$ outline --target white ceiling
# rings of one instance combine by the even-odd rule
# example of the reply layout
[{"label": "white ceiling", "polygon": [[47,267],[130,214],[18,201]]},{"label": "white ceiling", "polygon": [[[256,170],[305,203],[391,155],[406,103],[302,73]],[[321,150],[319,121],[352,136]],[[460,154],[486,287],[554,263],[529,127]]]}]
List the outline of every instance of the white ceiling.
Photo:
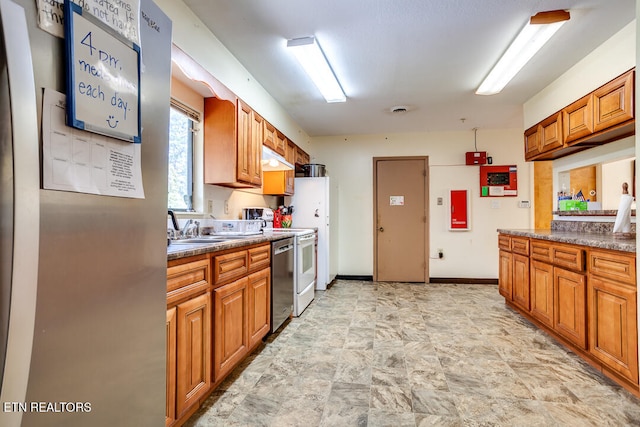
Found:
[{"label": "white ceiling", "polygon": [[[183,0],[214,34],[310,136],[481,129],[522,127],[522,104],[635,18],[635,0],[284,0]],[[558,9],[570,10],[571,18],[500,94],[489,96],[474,95],[476,88],[530,17],[537,12]],[[286,39],[316,35],[347,95],[347,103],[327,104],[286,48]],[[390,113],[391,106],[407,106],[409,112],[402,114]]]}]

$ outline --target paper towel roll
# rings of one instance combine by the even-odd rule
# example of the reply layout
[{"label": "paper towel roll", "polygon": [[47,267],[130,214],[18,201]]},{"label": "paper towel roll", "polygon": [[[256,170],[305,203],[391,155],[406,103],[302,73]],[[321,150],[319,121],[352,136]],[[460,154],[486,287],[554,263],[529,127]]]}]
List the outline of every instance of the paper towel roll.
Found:
[{"label": "paper towel roll", "polygon": [[623,193],[621,197],[619,206],[616,218],[613,229],[613,233],[627,233],[631,232],[631,207],[633,200],[634,200],[632,196],[628,194],[628,184],[623,182]]}]

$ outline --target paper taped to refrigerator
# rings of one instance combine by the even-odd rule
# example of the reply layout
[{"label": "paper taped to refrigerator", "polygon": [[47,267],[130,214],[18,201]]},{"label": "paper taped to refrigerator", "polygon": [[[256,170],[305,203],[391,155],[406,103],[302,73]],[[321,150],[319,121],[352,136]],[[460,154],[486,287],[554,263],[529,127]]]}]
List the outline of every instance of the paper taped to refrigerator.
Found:
[{"label": "paper taped to refrigerator", "polygon": [[141,145],[123,141],[65,126],[66,95],[46,88],[44,94],[42,119],[43,145],[43,188],[50,189],[129,198],[144,198],[144,194],[141,169]]}]

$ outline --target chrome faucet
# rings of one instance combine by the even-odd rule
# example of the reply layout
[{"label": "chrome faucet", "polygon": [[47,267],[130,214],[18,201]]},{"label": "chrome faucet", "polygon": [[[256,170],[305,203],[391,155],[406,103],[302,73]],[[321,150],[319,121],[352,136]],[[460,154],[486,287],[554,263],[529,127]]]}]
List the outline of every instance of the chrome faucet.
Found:
[{"label": "chrome faucet", "polygon": [[199,224],[199,222],[192,219],[189,219],[185,225],[182,233],[184,237],[198,237],[200,233]]}]

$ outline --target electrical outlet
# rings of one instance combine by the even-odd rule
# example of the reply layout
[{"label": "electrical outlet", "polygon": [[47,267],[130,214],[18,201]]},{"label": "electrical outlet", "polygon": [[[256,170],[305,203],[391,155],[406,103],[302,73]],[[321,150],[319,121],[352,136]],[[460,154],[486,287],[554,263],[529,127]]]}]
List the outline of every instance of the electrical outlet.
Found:
[{"label": "electrical outlet", "polygon": [[530,205],[530,201],[523,200],[518,202],[518,207],[521,208],[530,208],[531,204]]},{"label": "electrical outlet", "polygon": [[442,197],[438,197],[437,200],[437,204],[438,206],[442,206],[443,204],[443,199]]},{"label": "electrical outlet", "polygon": [[207,212],[211,214],[212,212],[213,214],[213,200],[208,200],[207,203]]},{"label": "electrical outlet", "polygon": [[227,214],[229,213],[229,207],[228,200],[225,200],[224,203],[224,213]]}]

